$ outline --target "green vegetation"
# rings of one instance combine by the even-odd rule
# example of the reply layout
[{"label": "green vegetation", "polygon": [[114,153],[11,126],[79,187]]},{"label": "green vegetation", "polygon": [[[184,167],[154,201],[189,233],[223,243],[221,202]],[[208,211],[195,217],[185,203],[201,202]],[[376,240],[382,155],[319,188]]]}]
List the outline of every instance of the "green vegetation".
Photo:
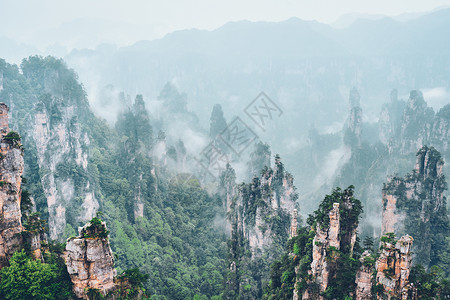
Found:
[{"label": "green vegetation", "polygon": [[[289,240],[286,253],[283,257],[272,265],[270,283],[265,291],[263,299],[291,299],[295,287],[300,296],[307,288],[312,295],[318,295],[318,287],[309,273],[311,267],[314,236],[317,230],[328,230],[329,224],[329,213],[332,209],[334,203],[339,203],[340,222],[341,226],[340,237],[340,249],[329,246],[327,252],[328,265],[335,266],[331,271],[335,273],[331,278],[328,288],[322,295],[327,299],[346,299],[355,290],[355,280],[356,272],[360,264],[358,260],[362,250],[357,239],[352,252],[349,246],[351,237],[357,228],[362,208],[360,201],[352,196],[355,188],[351,186],[344,190],[338,188],[334,189],[330,195],[326,195],[324,199],[319,205],[319,209],[309,216],[307,221],[308,225],[298,230],[298,235]],[[299,268],[296,275],[295,267]],[[294,286],[297,280],[298,284]]]},{"label": "green vegetation", "polygon": [[38,299],[68,299],[73,296],[71,289],[71,284],[70,280],[65,269],[65,264],[58,263],[55,258],[51,259],[49,263],[43,263],[38,260],[33,260],[23,250],[20,252],[16,252],[10,260],[10,266],[0,270],[0,299],[22,300]]},{"label": "green vegetation", "polygon": [[[268,144],[258,143],[248,162],[251,175],[272,176],[272,185],[262,184],[259,177],[239,186],[244,207],[236,207],[235,198],[231,208],[245,211],[243,217],[245,225],[254,226],[257,209],[262,210],[264,224],[258,229],[275,235],[273,247],[252,255],[241,228],[234,224],[231,239],[224,234],[222,220],[226,218],[221,194],[237,176],[229,167],[220,179],[221,192],[214,196],[202,188],[197,178],[186,172],[178,174],[168,168],[165,162],[155,160],[153,152],[158,142],[167,142],[166,157],[173,163],[181,163],[188,153],[182,140],[173,140],[164,134],[166,120],[150,120],[142,95],[137,95],[132,105],[127,105],[126,95],[121,96],[123,108],[114,127],[95,117],[90,110],[86,95],[73,70],[68,69],[62,59],[33,56],[22,62],[20,67],[0,61],[0,70],[5,78],[0,100],[8,104],[14,99],[11,127],[20,129],[26,149],[25,165],[28,182],[24,181],[21,207],[26,240],[44,231],[50,213],[44,191],[51,180],[65,186],[74,196],[64,204],[67,224],[62,239],[75,234],[75,229],[83,224],[83,204],[87,193],[92,193],[104,214],[93,218],[82,235],[87,238],[109,238],[116,260],[120,283],[119,296],[125,299],[144,292],[154,299],[291,299],[295,288],[301,293],[307,289],[313,294],[318,294],[318,286],[310,274],[313,246],[322,247],[319,241],[313,242],[316,231],[329,228],[329,215],[334,203],[338,203],[341,223],[340,247],[327,247],[329,264],[337,266],[323,296],[328,299],[347,299],[354,289],[355,272],[360,263],[358,259],[362,251],[358,238],[353,250],[349,247],[352,235],[356,232],[363,205],[356,197],[353,186],[344,190],[337,188],[320,203],[319,208],[307,219],[307,226],[298,229],[298,235],[287,241],[288,214],[275,212],[265,200],[276,193],[279,202],[284,178],[291,179],[277,155],[274,169],[270,168],[270,150]],[[64,246],[49,243],[44,263],[30,259],[30,247],[26,245],[24,251],[15,254],[10,266],[1,270],[0,295],[1,299],[66,299],[70,297],[70,281],[60,254]],[[358,198],[367,199],[368,186],[379,179],[379,173],[384,177],[389,163],[394,162],[400,167],[408,160],[402,156],[389,158],[387,147],[381,144],[370,144],[363,140],[360,145],[354,133],[346,132],[343,141],[352,147],[352,158],[342,169],[335,185],[346,186],[352,183],[366,187],[357,192]],[[398,208],[407,213],[407,228],[417,241],[421,232],[431,246],[430,265],[439,265],[446,273],[450,268],[448,217],[444,209],[430,216],[430,228],[420,222],[420,210],[424,194],[416,201],[408,201],[402,196],[405,186],[401,184],[396,192],[399,197]],[[299,149],[298,156],[306,157],[304,177],[311,176],[310,170],[317,169],[316,163],[341,145],[342,135],[338,133],[321,135],[313,127],[309,138],[312,146]],[[410,275],[423,298],[449,294],[447,275],[432,266],[429,273],[417,266]],[[190,125],[198,123],[196,115],[187,111],[186,95],[178,92],[173,85],[167,84],[160,93],[163,109],[176,118],[182,115]],[[40,126],[50,134],[46,148],[38,150],[33,136],[35,123],[30,121],[29,116],[38,113],[45,116]],[[430,121],[431,111],[423,107],[423,99],[416,92],[417,104],[424,111],[404,132],[409,137],[414,137],[419,127]],[[210,137],[215,137],[227,125],[220,105],[215,105],[211,117]],[[59,138],[55,131],[62,128],[70,149],[55,165],[51,159],[58,150]],[[4,139],[20,147],[21,136],[12,130]],[[87,167],[79,162],[77,142],[84,153],[89,153]],[[425,189],[446,188],[445,181],[440,179],[433,187],[431,182],[423,182]],[[377,242],[366,236],[363,249],[372,251]],[[375,264],[375,256],[367,256],[362,263],[369,268]],[[86,290],[92,299],[103,298],[96,289]],[[449,105],[438,113],[439,117],[448,118]],[[380,241],[395,243],[393,235],[387,234]],[[31,195],[39,213],[31,213]],[[107,231],[101,220],[106,221],[111,232]],[[9,183],[0,180],[0,188]],[[304,178],[300,186],[311,181]],[[364,230],[372,233],[367,224]],[[446,207],[445,197],[441,206]],[[386,270],[388,276],[393,270]]]},{"label": "green vegetation", "polygon": [[421,264],[413,266],[410,275],[409,280],[417,289],[417,297],[420,299],[446,299],[450,298],[450,280],[445,277],[445,272],[440,268],[436,266],[431,267],[428,273]]},{"label": "green vegetation", "polygon": [[95,217],[91,219],[91,220],[88,224],[88,226],[84,229],[83,229],[81,233],[84,238],[101,238],[105,239],[108,238],[109,233],[110,232],[106,230],[106,228],[105,224],[103,224],[101,219],[97,217]]}]

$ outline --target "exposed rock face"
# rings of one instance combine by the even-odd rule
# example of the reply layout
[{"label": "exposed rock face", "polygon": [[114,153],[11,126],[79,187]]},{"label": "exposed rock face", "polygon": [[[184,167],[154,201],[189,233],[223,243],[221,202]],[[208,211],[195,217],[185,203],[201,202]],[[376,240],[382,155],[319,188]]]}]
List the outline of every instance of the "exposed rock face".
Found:
[{"label": "exposed rock face", "polygon": [[[4,66],[11,71],[4,73],[4,89],[0,95],[1,100],[8,104],[12,108],[12,128],[21,133],[24,146],[27,150],[25,175],[32,185],[41,185],[45,197],[37,197],[36,209],[45,215],[48,213],[48,222],[50,239],[60,239],[68,221],[73,226],[81,221],[86,221],[93,217],[98,208],[98,202],[94,193],[95,185],[92,181],[88,168],[90,139],[94,117],[89,108],[89,103],[82,86],[78,83],[76,74],[65,65],[63,61],[50,57],[43,58],[35,56],[24,60],[21,66],[21,73],[11,66]],[[18,79],[21,87],[20,92],[13,86]]]},{"label": "exposed rock face", "polygon": [[[313,280],[319,287],[319,294],[325,291],[328,287],[329,282],[334,275],[337,267],[336,263],[338,256],[335,250],[341,250],[344,246],[349,245],[348,251],[352,254],[356,238],[356,230],[353,230],[345,234],[342,234],[340,220],[339,203],[334,203],[332,208],[328,215],[329,217],[329,227],[322,228],[321,224],[317,224],[316,233],[313,243],[313,249],[312,254],[313,260],[311,264],[311,275],[313,276]],[[305,290],[303,294],[303,299],[324,299],[323,296],[319,295],[308,290]]]},{"label": "exposed rock face", "polygon": [[[430,140],[430,144],[435,145],[440,148],[443,153],[448,153],[449,148],[450,134],[450,104],[448,104],[441,109],[436,115],[434,121]],[[445,157],[448,159],[448,156]]]},{"label": "exposed rock face", "polygon": [[363,300],[372,299],[372,292],[371,294],[372,286],[372,281],[373,265],[367,265],[366,262],[367,260],[371,259],[371,255],[369,251],[365,251],[362,255],[360,259],[361,265],[356,275],[356,287],[355,300]]},{"label": "exposed rock face", "polygon": [[107,236],[106,225],[104,221],[99,225],[95,225],[91,223],[87,223],[84,227],[79,228],[79,236],[75,238],[70,238],[67,240],[65,258],[67,269],[73,284],[73,290],[76,296],[80,298],[87,299],[86,290],[91,288],[99,290],[104,296],[115,290],[116,286],[114,282],[114,278],[117,274],[114,265],[114,260]]},{"label": "exposed rock face", "polygon": [[398,152],[402,154],[407,154],[415,152],[424,145],[432,145],[443,152],[447,152],[450,129],[450,105],[446,105],[435,115],[432,108],[428,107],[423,97],[422,92],[414,90],[410,92],[410,96],[407,103],[397,99],[397,92],[394,90],[391,94],[391,99],[390,103],[383,106],[380,116],[379,127],[379,135],[380,141],[389,147],[389,152],[392,153]]},{"label": "exposed rock face", "polygon": [[291,175],[285,171],[279,157],[276,155],[274,168],[265,167],[261,173],[261,177],[254,177],[250,183],[236,186],[235,181],[235,172],[230,166],[221,174],[220,183],[220,191],[227,213],[227,228],[231,229],[230,257],[229,266],[231,273],[227,282],[228,290],[245,299],[253,299],[260,298],[262,294],[263,281],[269,280],[270,268],[270,263],[283,254],[280,245],[284,245],[291,236],[296,233],[297,215],[297,196]]},{"label": "exposed rock face", "polygon": [[10,132],[8,124],[8,108],[4,103],[0,103],[0,268],[8,265],[8,262],[14,252],[20,249],[22,245],[22,238],[20,234],[23,230],[21,219],[22,216],[20,207],[21,201],[21,193],[22,175],[24,168],[23,151],[20,143],[20,139],[11,139],[5,136]]},{"label": "exposed rock face", "polygon": [[[329,293],[333,293],[336,286],[336,280],[341,274],[341,268],[342,264],[346,264],[344,258],[353,258],[353,251],[357,236],[358,219],[362,209],[361,202],[357,199],[353,198],[353,185],[343,191],[339,188],[334,189],[332,195],[327,195],[313,215],[308,218],[308,223],[312,228],[309,234],[314,233],[314,238],[312,242],[312,259],[307,276],[304,269],[301,273],[296,269],[297,278],[296,289],[294,292],[294,296],[298,293],[302,295],[302,299],[328,299]],[[352,287],[352,283],[350,283],[346,288]],[[325,296],[325,291],[328,296]]]},{"label": "exposed rock face", "polygon": [[361,145],[362,123],[362,110],[360,106],[360,95],[356,89],[352,89],[350,92],[349,100],[351,108],[350,115],[347,121],[347,128],[345,134],[344,141],[346,145],[359,147]]},{"label": "exposed rock face", "polygon": [[382,143],[391,147],[395,142],[396,137],[399,135],[400,131],[401,121],[403,112],[406,105],[405,101],[398,100],[398,92],[394,89],[390,95],[390,102],[382,106],[382,108],[379,120],[379,138]]},{"label": "exposed rock face", "polygon": [[382,249],[379,257],[376,262],[376,283],[382,285],[384,295],[377,295],[378,299],[392,299],[390,298],[399,299],[408,299],[408,291],[410,288],[408,281],[411,267],[411,262],[412,258],[411,251],[413,239],[410,235],[403,236],[394,244],[387,242],[382,242]]},{"label": "exposed rock face", "polygon": [[[297,197],[293,183],[293,179],[292,175],[286,172],[278,156],[275,158],[275,166],[273,170],[268,168],[264,170],[260,178],[254,177],[250,184],[239,186],[235,202],[230,206],[231,214],[235,214],[239,215],[234,219],[239,223],[237,228],[242,228],[244,236],[249,242],[251,250],[254,255],[259,251],[256,250],[264,251],[263,248],[269,248],[275,239],[287,240],[291,231],[291,224],[295,221],[291,220],[293,212],[297,207],[296,201]],[[283,235],[281,236],[273,230],[273,218],[280,217],[284,224]]]},{"label": "exposed rock face", "polygon": [[[397,232],[402,231],[403,227],[403,222],[405,218],[405,213],[397,210],[397,204],[398,196],[390,194],[387,190],[383,189],[382,192],[382,196],[384,208],[382,214],[383,215],[382,220],[382,234],[390,232]],[[388,184],[393,184],[398,186],[401,184],[399,179],[389,178],[388,180]]]},{"label": "exposed rock face", "polygon": [[410,153],[415,151],[427,143],[430,139],[434,114],[432,108],[428,108],[421,91],[411,91],[409,101],[408,99],[407,105],[403,114],[402,123],[400,130],[400,148],[403,154]]},{"label": "exposed rock face", "polygon": [[[336,258],[331,247],[333,247],[338,250],[340,249],[340,242],[339,238],[340,226],[339,203],[334,203],[333,208],[329,213],[330,224],[328,228],[322,229],[319,223],[317,226],[316,233],[313,243],[313,260],[311,264],[311,273],[315,281],[319,286],[319,293],[323,292],[327,289],[329,280],[330,280],[336,265]],[[304,291],[307,293],[303,295],[303,299],[310,299],[308,291]],[[325,299],[321,296],[318,296],[318,299]]]},{"label": "exposed rock face", "polygon": [[88,149],[90,142],[89,137],[78,122],[78,114],[76,104],[64,105],[57,98],[47,99],[52,103],[52,110],[58,110],[58,117],[55,121],[54,111],[49,111],[44,104],[38,105],[32,133],[28,135],[33,138],[38,155],[38,165],[42,171],[41,181],[47,201],[49,216],[49,233],[51,239],[58,239],[66,226],[66,209],[74,205],[73,200],[78,196],[83,199],[81,205],[76,209],[81,209],[78,220],[85,221],[93,217],[99,206],[88,178],[85,182],[75,184],[74,179],[69,175],[73,167],[80,172],[87,172],[88,164]]},{"label": "exposed rock face", "polygon": [[[225,170],[221,174],[219,180],[220,181],[219,186],[219,194],[223,200],[223,204],[224,210],[227,214],[231,211],[231,207],[232,203],[235,199],[237,193],[236,178],[235,170],[227,163]],[[231,235],[232,224],[237,222],[234,217],[229,217],[231,218],[226,218],[225,223],[225,232],[229,235]]]},{"label": "exposed rock face", "polygon": [[291,219],[290,234],[290,238],[291,238],[297,235],[298,223],[298,213],[297,209],[294,209],[292,212]]},{"label": "exposed rock face", "polygon": [[444,195],[444,191],[447,185],[443,173],[443,167],[444,163],[439,152],[432,147],[431,148],[424,146],[417,154],[417,159],[415,168],[412,173],[407,174],[404,178],[390,178],[383,188],[383,211],[382,234],[393,232],[398,235],[407,233],[413,235],[415,239],[414,251],[418,257],[414,258],[417,262],[427,266],[431,263],[436,263],[438,249],[431,249],[433,235],[436,238],[445,238],[448,234],[449,225],[446,207],[446,199]]}]

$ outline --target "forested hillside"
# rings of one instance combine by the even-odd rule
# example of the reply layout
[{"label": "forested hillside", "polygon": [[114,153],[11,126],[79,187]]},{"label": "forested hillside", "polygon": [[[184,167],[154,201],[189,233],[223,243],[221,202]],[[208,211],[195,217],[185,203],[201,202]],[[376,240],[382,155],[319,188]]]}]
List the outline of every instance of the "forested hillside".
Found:
[{"label": "forested hillside", "polygon": [[[52,57],[30,56],[19,67],[0,59],[1,153],[0,157],[2,214],[0,233],[0,295],[6,299],[134,298],[173,299],[369,299],[375,297],[395,297],[405,299],[446,299],[449,295],[449,224],[446,199],[449,120],[448,105],[435,114],[428,106],[420,91],[412,91],[407,102],[398,100],[394,91],[390,102],[384,106],[379,121],[376,125],[364,123],[359,94],[355,88],[349,91],[350,108],[347,120],[339,133],[324,134],[310,129],[310,143],[302,160],[309,160],[307,170],[322,164],[321,160],[337,147],[341,148],[345,157],[337,167],[337,176],[312,192],[306,184],[297,184],[288,164],[251,130],[236,140],[251,141],[240,153],[230,146],[230,129],[239,117],[227,122],[221,105],[211,105],[210,128],[203,128],[196,113],[189,111],[188,96],[168,82],[157,96],[161,106],[157,115],[151,113],[143,96],[119,93],[116,121],[112,123],[98,117],[91,109],[86,92],[73,70],[69,69],[63,60]],[[316,197],[323,192],[320,203],[305,203],[299,195]],[[205,162],[215,165],[214,171],[201,169]],[[213,160],[214,155],[220,155],[228,160]],[[309,216],[305,213],[312,205],[315,211]],[[21,285],[19,274],[23,274],[26,285]]]}]

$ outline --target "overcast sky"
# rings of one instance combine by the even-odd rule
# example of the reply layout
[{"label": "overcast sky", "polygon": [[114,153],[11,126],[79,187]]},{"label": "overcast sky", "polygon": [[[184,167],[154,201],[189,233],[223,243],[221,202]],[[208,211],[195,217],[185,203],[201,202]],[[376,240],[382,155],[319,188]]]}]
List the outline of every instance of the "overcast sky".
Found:
[{"label": "overcast sky", "polygon": [[130,43],[135,39],[153,39],[175,30],[189,28],[212,29],[219,27],[227,22],[245,19],[255,21],[261,20],[272,21],[279,21],[293,17],[330,23],[334,21],[344,14],[353,13],[365,13],[374,14],[397,15],[408,12],[420,12],[429,11],[437,7],[450,5],[450,0],[275,0],[228,0],[224,1],[212,0],[121,0],[21,0],[0,0],[0,36],[6,36],[22,41],[34,41],[50,29],[58,28],[61,24],[82,18],[116,21],[116,27],[122,24],[125,29],[125,23],[130,24],[128,34],[124,28],[121,39],[128,36],[128,40],[116,42]]}]

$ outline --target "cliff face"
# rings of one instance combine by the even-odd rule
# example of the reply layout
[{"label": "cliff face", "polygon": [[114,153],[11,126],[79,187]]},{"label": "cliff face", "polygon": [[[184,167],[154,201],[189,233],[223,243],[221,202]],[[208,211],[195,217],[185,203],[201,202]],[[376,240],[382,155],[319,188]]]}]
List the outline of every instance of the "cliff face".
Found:
[{"label": "cliff face", "polygon": [[[353,294],[356,286],[355,282],[349,282],[349,278],[356,275],[356,266],[348,263],[358,258],[354,252],[357,239],[357,229],[362,208],[361,202],[353,197],[354,187],[350,186],[346,189],[335,188],[331,194],[325,196],[319,207],[307,220],[308,227],[301,228],[301,233],[292,240],[295,244],[291,250],[295,268],[295,284],[293,288],[293,299],[331,299],[332,296]],[[344,277],[346,283],[342,284]]]},{"label": "cliff face", "polygon": [[[319,286],[319,293],[323,292],[327,289],[329,281],[333,275],[336,265],[336,254],[333,250],[335,249],[340,250],[340,244],[339,236],[340,230],[340,224],[339,203],[334,203],[332,209],[329,213],[329,227],[324,229],[321,228],[320,224],[317,224],[316,234],[313,243],[313,250],[312,254],[313,260],[311,264],[311,273],[315,281]],[[307,290],[303,296],[304,299],[311,299]],[[318,296],[318,299],[325,299],[321,296]]]},{"label": "cliff face", "polygon": [[370,262],[371,256],[370,251],[365,251],[362,255],[360,259],[361,265],[356,274],[356,279],[355,281],[356,285],[355,300],[363,300],[372,299],[372,280],[373,266],[366,262]]},{"label": "cliff face", "polygon": [[90,135],[93,129],[94,117],[90,111],[88,100],[82,86],[78,83],[76,74],[65,65],[63,61],[50,57],[45,58],[34,56],[24,60],[21,65],[21,73],[16,66],[4,64],[4,89],[0,93],[0,100],[8,104],[12,111],[12,120],[11,127],[21,133],[24,146],[28,153],[25,159],[25,176],[29,180],[30,186],[36,187],[37,192],[35,197],[37,210],[42,213],[44,218],[48,218],[49,233],[51,239],[60,239],[68,222],[74,225],[81,221],[86,221],[93,217],[98,207],[98,203],[94,193],[94,186],[89,174],[89,161]]},{"label": "cliff face", "polygon": [[443,167],[444,163],[439,152],[435,149],[424,146],[417,154],[417,159],[415,169],[403,178],[393,177],[385,185],[383,189],[383,209],[382,234],[393,232],[399,235],[408,233],[412,235],[415,239],[414,251],[417,257],[414,259],[427,267],[430,263],[435,264],[438,258],[439,245],[446,244],[441,240],[448,236],[449,221],[447,216],[446,203],[444,192],[447,186],[443,172]]},{"label": "cliff face", "polygon": [[408,299],[408,291],[410,288],[408,280],[411,269],[412,254],[411,251],[413,240],[411,236],[407,235],[402,237],[397,241],[382,241],[382,247],[380,255],[376,262],[376,283],[382,285],[382,293],[378,293],[377,299]]},{"label": "cliff face", "polygon": [[21,248],[23,242],[20,234],[23,230],[21,219],[22,216],[20,207],[21,205],[21,193],[22,175],[24,168],[23,152],[19,136],[13,136],[8,126],[8,108],[4,103],[0,103],[0,268],[8,265],[8,261],[12,257],[13,253]]},{"label": "cliff face", "polygon": [[404,101],[398,100],[398,94],[397,90],[393,90],[390,95],[390,102],[383,105],[380,115],[379,122],[379,138],[382,143],[386,145],[392,146],[395,142],[395,138],[399,135],[401,123],[402,115],[406,104]]},{"label": "cliff face", "polygon": [[87,299],[86,292],[89,289],[98,289],[104,296],[115,290],[116,286],[113,279],[117,275],[114,266],[114,261],[107,234],[106,224],[95,217],[91,222],[87,223],[84,227],[79,228],[79,236],[75,238],[70,238],[67,240],[65,258],[67,269],[73,284],[73,290],[76,296],[80,298]]},{"label": "cliff face", "polygon": [[220,180],[220,193],[224,202],[227,218],[227,228],[231,229],[230,254],[229,268],[231,272],[227,281],[227,293],[232,293],[230,297],[237,294],[246,299],[254,299],[261,298],[262,294],[263,282],[268,280],[270,272],[270,263],[282,255],[282,247],[292,235],[296,235],[297,225],[297,206],[296,202],[297,196],[291,175],[285,171],[279,157],[276,155],[274,168],[265,167],[261,173],[261,177],[253,177],[250,183],[235,184],[235,171],[229,167],[222,174]]},{"label": "cliff face", "polygon": [[[311,273],[313,280],[318,286],[318,290],[312,293],[311,290],[305,290],[303,294],[303,299],[325,299],[322,295],[318,295],[328,289],[330,280],[334,277],[338,267],[337,260],[339,256],[338,251],[345,251],[351,254],[356,241],[356,228],[345,233],[341,229],[340,203],[333,203],[333,207],[328,214],[329,221],[328,225],[317,223],[315,236],[313,242],[312,259],[310,275]],[[349,247],[346,249],[343,247]]]},{"label": "cliff face", "polygon": [[[240,185],[234,198],[235,201],[230,205],[229,215],[234,215],[232,222],[237,222],[237,227],[242,229],[245,238],[248,239],[251,251],[254,255],[258,252],[270,247],[275,239],[279,242],[286,241],[289,236],[291,231],[292,224],[296,222],[292,217],[297,206],[296,202],[297,196],[293,182],[293,177],[283,169],[284,167],[278,156],[275,160],[275,165],[274,170],[267,168],[263,171],[261,178],[253,176],[252,183]],[[233,192],[232,188],[228,186],[228,191],[226,199],[230,199]],[[281,220],[281,227],[273,221],[278,218]]]},{"label": "cliff face", "polygon": [[381,142],[388,146],[390,153],[398,152],[401,154],[407,154],[415,152],[424,145],[431,145],[443,152],[447,152],[450,128],[450,105],[445,105],[436,115],[432,108],[428,107],[423,97],[422,92],[414,90],[410,92],[410,96],[407,102],[398,100],[396,91],[391,92],[391,100],[389,104],[383,106],[380,116],[379,127],[379,137]]},{"label": "cliff face", "polygon": [[358,147],[361,145],[362,125],[362,110],[360,106],[360,95],[356,89],[352,89],[350,92],[349,99],[351,109],[349,117],[347,121],[347,128],[345,132],[344,141],[346,145],[353,147]]},{"label": "cliff face", "polygon": [[[93,217],[99,206],[92,187],[87,175],[88,169],[88,149],[90,142],[87,132],[82,127],[78,120],[79,110],[76,103],[66,103],[61,99],[48,95],[46,99],[42,97],[42,101],[36,104],[36,112],[34,116],[34,123],[27,133],[29,143],[33,143],[37,152],[37,162],[42,174],[40,178],[47,202],[49,217],[49,233],[51,239],[58,239],[66,226],[66,214],[72,215],[76,221],[85,221]],[[81,181],[73,177],[77,173],[83,177]],[[82,201],[74,203],[77,197]],[[67,211],[70,207],[71,211]]]}]

